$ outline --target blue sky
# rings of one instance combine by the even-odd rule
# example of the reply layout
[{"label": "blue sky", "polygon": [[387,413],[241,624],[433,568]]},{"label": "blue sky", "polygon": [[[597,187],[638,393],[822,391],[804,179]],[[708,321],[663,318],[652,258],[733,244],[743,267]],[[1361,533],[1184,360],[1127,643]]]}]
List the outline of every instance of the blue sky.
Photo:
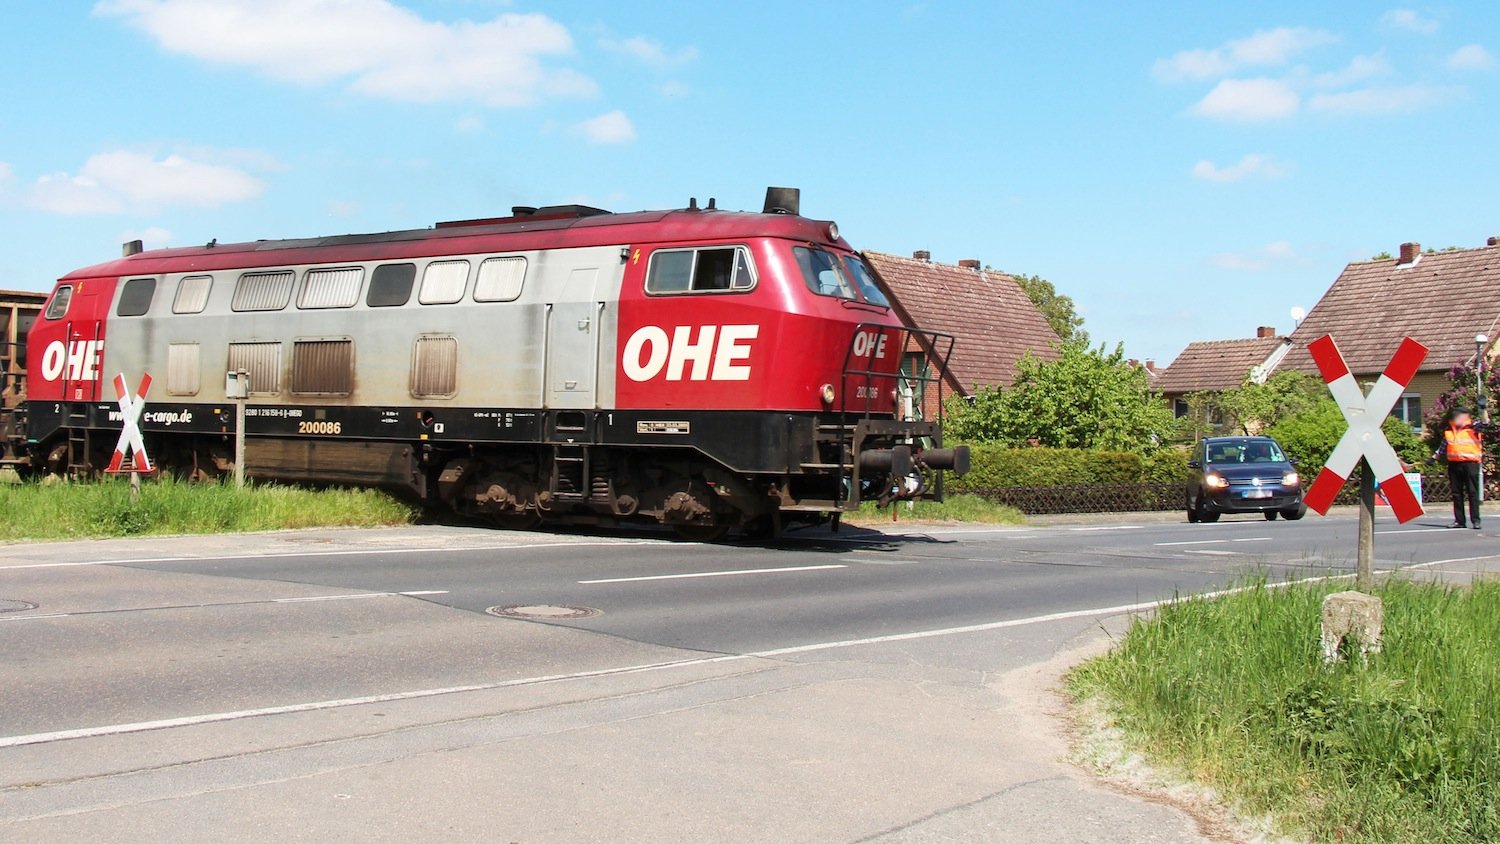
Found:
[{"label": "blue sky", "polygon": [[1124,342],[1131,356],[1169,361],[1189,340],[1251,335],[1263,323],[1290,330],[1290,307],[1311,307],[1345,264],[1416,239],[1426,246],[1478,246],[1500,231],[1497,121],[1500,117],[1500,5],[1468,1],[1405,7],[1352,2],[1224,4],[869,2],[650,3],[459,0],[109,0],[28,5],[0,34],[7,66],[0,78],[0,287],[41,290],[66,271],[118,255],[120,241],[143,236],[148,247],[418,227],[440,220],[500,215],[516,204],[590,203],[615,210],[673,207],[715,195],[722,207],[759,209],[766,184],[801,186],[804,214],[836,220],[855,247],[904,254],[927,248],[942,262],[974,257],[1001,270],[1042,274],[1078,301],[1094,339]]}]

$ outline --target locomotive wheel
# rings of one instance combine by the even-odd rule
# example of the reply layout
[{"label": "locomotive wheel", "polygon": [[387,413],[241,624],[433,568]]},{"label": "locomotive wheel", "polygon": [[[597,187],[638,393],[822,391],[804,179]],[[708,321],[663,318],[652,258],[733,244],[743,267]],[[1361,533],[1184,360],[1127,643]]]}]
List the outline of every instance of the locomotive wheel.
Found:
[{"label": "locomotive wheel", "polygon": [[721,540],[730,532],[730,527],[726,525],[673,524],[673,530],[680,539],[687,541],[705,543],[713,543]]}]

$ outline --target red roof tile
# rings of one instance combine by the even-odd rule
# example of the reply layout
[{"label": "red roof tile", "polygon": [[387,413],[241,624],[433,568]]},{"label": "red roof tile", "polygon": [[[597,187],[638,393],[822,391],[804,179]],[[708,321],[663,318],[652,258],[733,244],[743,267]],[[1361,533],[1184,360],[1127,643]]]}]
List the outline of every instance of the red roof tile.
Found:
[{"label": "red roof tile", "polygon": [[1308,342],[1332,333],[1352,371],[1360,375],[1382,372],[1404,336],[1412,336],[1431,350],[1422,367],[1422,371],[1445,371],[1453,365],[1473,358],[1475,334],[1495,335],[1500,328],[1500,247],[1488,247],[1423,255],[1410,267],[1398,269],[1396,259],[1350,263],[1292,335],[1294,346],[1279,367],[1318,373],[1306,348]]},{"label": "red roof tile", "polygon": [[1042,360],[1056,360],[1059,339],[1041,313],[1012,278],[999,272],[973,269],[874,252],[863,253],[879,277],[900,316],[914,326],[951,333],[957,338],[950,366],[950,383],[967,394],[982,386],[1010,386],[1014,381],[1019,360],[1029,351]]},{"label": "red roof tile", "polygon": [[1209,390],[1224,390],[1241,386],[1253,368],[1263,365],[1281,345],[1287,341],[1286,337],[1272,336],[1228,340],[1200,341],[1189,344],[1165,370],[1152,386],[1160,392],[1174,395]]}]

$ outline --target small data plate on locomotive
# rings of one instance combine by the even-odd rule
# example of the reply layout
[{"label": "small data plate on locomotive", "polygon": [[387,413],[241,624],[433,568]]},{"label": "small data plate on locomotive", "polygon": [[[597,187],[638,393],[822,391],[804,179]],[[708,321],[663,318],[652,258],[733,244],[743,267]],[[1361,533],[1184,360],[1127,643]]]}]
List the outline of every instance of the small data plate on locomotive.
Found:
[{"label": "small data plate on locomotive", "polygon": [[689,421],[638,421],[636,425],[637,434],[654,434],[687,435],[691,433],[691,426]]}]

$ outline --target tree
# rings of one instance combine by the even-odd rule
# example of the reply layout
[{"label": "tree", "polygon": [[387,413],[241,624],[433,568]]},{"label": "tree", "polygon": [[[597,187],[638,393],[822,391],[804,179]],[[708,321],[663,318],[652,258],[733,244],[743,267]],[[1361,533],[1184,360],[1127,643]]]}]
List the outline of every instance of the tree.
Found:
[{"label": "tree", "polygon": [[1227,427],[1242,434],[1256,434],[1286,418],[1308,410],[1319,401],[1328,397],[1327,389],[1321,380],[1303,372],[1292,370],[1283,370],[1260,382],[1249,379],[1239,387],[1222,391],[1215,401]]},{"label": "tree", "polygon": [[1059,294],[1051,282],[1036,275],[1008,274],[1012,277],[1047,320],[1052,329],[1064,344],[1074,341],[1088,343],[1088,333],[1082,329],[1083,319],[1077,315],[1074,301],[1067,295]]},{"label": "tree", "polygon": [[[1298,461],[1300,471],[1310,480],[1324,464],[1347,429],[1348,424],[1339,408],[1332,398],[1325,395],[1293,413],[1284,416],[1265,429],[1264,433],[1276,439],[1290,457]],[[1422,441],[1406,422],[1394,417],[1388,417],[1382,425],[1384,433],[1401,459],[1412,464],[1419,464],[1424,460],[1426,450]]]},{"label": "tree", "polygon": [[1150,453],[1165,445],[1176,424],[1166,404],[1150,390],[1144,370],[1125,359],[1122,345],[1107,353],[1103,345],[1092,349],[1085,340],[1077,339],[1059,345],[1060,358],[1049,362],[1028,354],[1019,362],[1019,373],[1012,388],[982,388],[970,403],[956,403],[948,433],[955,441],[996,442],[1011,446],[1038,445],[1042,446]]}]

